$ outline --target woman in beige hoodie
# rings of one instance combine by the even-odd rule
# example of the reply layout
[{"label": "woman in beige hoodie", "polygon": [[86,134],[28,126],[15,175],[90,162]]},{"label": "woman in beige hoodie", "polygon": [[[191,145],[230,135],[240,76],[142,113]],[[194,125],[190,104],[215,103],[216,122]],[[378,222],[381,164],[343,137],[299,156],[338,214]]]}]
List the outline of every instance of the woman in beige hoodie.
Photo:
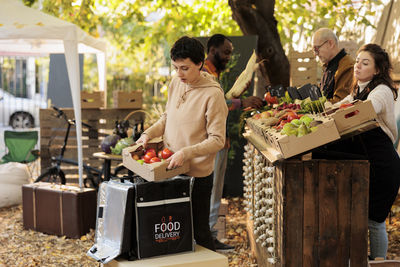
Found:
[{"label": "woman in beige hoodie", "polygon": [[172,79],[168,91],[168,99],[165,112],[158,121],[144,132],[137,142],[145,144],[152,138],[163,136],[164,145],[175,152],[168,160],[170,169],[183,165],[185,161],[190,161],[190,171],[184,175],[195,177],[192,195],[192,201],[194,232],[196,243],[215,251],[209,226],[210,198],[213,180],[214,159],[218,151],[223,148],[225,141],[225,128],[228,110],[221,87],[208,73],[201,71],[204,60],[204,47],[198,40],[185,36],[176,41],[171,50],[172,64],[176,71],[176,75]]}]

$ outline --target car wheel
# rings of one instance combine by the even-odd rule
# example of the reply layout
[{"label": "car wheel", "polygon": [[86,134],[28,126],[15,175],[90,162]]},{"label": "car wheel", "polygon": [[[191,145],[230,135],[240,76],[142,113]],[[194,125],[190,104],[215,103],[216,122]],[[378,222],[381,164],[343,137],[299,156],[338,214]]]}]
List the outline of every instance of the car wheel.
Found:
[{"label": "car wheel", "polygon": [[31,114],[24,112],[17,112],[12,115],[10,119],[10,126],[14,129],[33,128],[34,126],[34,119]]}]

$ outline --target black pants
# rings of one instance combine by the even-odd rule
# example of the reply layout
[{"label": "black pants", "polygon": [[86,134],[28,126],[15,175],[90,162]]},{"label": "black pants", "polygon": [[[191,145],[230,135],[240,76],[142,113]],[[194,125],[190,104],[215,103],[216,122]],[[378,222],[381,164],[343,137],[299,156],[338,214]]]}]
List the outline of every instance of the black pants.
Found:
[{"label": "black pants", "polygon": [[208,176],[204,177],[195,177],[192,194],[192,205],[193,217],[194,237],[197,244],[209,249],[215,251],[215,249],[209,225],[210,200],[213,183],[213,173]]}]

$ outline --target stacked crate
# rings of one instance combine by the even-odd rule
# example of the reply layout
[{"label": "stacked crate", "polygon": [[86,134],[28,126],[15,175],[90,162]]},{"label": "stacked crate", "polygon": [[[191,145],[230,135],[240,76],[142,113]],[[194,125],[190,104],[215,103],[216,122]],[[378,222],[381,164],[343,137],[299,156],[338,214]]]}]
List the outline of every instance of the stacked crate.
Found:
[{"label": "stacked crate", "polygon": [[289,53],[290,71],[290,86],[300,87],[308,83],[313,84],[317,84],[317,63],[314,55],[312,51],[304,52],[300,52],[292,51]]},{"label": "stacked crate", "polygon": [[81,93],[81,107],[82,109],[86,109],[95,108],[93,109],[100,108],[104,108],[105,106],[105,98],[104,91],[89,92],[83,91]]}]

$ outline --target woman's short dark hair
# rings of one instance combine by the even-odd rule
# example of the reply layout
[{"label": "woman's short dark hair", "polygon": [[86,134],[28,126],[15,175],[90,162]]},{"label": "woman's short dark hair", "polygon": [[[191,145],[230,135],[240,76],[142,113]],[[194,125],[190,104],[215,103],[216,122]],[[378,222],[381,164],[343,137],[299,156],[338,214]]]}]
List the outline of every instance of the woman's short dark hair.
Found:
[{"label": "woman's short dark hair", "polygon": [[395,85],[391,77],[392,65],[388,53],[380,46],[376,44],[371,43],[363,45],[357,52],[357,55],[362,52],[367,52],[371,55],[374,60],[375,64],[375,68],[377,69],[377,75],[376,73],[368,86],[369,86],[371,90],[380,84],[384,84],[388,86],[392,91],[394,95],[394,99],[396,100],[398,95],[398,89]]},{"label": "woman's short dark hair", "polygon": [[174,44],[170,51],[171,57],[172,60],[175,61],[179,59],[183,59],[190,58],[192,62],[196,64],[203,63],[205,58],[204,46],[197,39],[186,36],[184,36],[177,40]]}]

